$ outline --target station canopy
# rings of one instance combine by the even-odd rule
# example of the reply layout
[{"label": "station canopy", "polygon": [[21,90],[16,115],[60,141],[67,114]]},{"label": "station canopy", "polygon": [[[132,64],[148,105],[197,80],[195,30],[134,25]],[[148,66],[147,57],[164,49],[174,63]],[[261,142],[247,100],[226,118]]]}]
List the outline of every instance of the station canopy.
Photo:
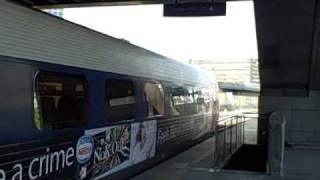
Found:
[{"label": "station canopy", "polygon": [[[76,7],[97,6],[109,6],[126,5],[130,5],[149,4],[165,4],[186,3],[192,3],[207,2],[205,3],[212,2],[221,2],[230,1],[228,0],[14,0],[23,3],[29,6],[37,7],[42,8],[57,8]],[[233,1],[238,1],[236,0],[230,0]],[[242,0],[237,0],[240,1]]]}]

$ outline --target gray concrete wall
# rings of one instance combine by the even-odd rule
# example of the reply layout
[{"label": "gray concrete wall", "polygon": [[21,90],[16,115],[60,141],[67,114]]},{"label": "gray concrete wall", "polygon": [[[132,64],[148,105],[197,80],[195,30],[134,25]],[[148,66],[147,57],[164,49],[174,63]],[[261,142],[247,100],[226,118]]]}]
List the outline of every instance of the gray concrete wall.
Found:
[{"label": "gray concrete wall", "polygon": [[[260,67],[261,96],[259,100],[259,113],[281,112],[286,120],[285,133],[285,141],[287,145],[285,148],[283,170],[285,176],[300,176],[313,178],[320,175],[319,171],[314,167],[320,167],[320,71],[320,60],[319,53],[320,31],[320,8],[318,0],[260,0],[255,2],[255,6]],[[274,134],[273,138],[278,138],[277,134]]]},{"label": "gray concrete wall", "polygon": [[286,129],[286,141],[291,144],[299,144],[316,143],[320,143],[320,92],[311,91],[308,97],[281,97],[267,96],[260,97],[260,112],[281,111],[285,114],[287,122]]}]

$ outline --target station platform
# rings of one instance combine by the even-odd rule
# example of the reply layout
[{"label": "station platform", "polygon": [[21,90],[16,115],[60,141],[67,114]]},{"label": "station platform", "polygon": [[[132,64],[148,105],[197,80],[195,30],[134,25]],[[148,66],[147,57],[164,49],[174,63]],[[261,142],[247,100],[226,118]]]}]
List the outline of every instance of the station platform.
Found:
[{"label": "station platform", "polygon": [[289,179],[295,180],[302,179],[304,178],[295,178],[291,177],[289,178],[271,177],[265,173],[248,171],[226,170],[222,169],[221,171],[215,172],[213,168],[213,152],[214,136],[208,139],[179,154],[144,172],[136,176],[131,178],[131,180],[196,180],[280,180],[278,179],[285,180]]},{"label": "station platform", "polygon": [[192,179],[196,179],[191,175],[195,175],[198,173],[211,173],[208,171],[213,171],[212,167],[213,163],[213,150],[214,138],[212,137],[193,147],[173,157],[150,169],[137,176],[132,178],[132,180],[169,180]]}]

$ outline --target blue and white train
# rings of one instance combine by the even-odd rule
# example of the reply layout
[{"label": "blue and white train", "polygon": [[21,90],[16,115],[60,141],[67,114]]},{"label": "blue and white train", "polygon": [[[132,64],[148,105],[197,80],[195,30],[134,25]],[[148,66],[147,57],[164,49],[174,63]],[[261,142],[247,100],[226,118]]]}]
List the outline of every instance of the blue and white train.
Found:
[{"label": "blue and white train", "polygon": [[61,19],[7,0],[2,0],[0,4],[0,166],[0,180],[72,179],[124,179],[136,174],[208,137],[214,130],[215,123],[218,116],[217,87],[214,77],[202,71],[118,39],[94,31]]}]

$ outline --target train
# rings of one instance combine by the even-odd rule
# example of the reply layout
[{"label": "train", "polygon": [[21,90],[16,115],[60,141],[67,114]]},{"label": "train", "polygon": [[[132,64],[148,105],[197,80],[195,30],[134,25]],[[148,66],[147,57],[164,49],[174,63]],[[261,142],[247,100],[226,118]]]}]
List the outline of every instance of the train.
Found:
[{"label": "train", "polygon": [[23,180],[52,179],[127,179],[207,138],[213,133],[218,114],[218,88],[214,77],[206,72],[119,39],[101,33],[9,0],[2,0],[0,4],[0,107],[0,180],[15,179]]}]

